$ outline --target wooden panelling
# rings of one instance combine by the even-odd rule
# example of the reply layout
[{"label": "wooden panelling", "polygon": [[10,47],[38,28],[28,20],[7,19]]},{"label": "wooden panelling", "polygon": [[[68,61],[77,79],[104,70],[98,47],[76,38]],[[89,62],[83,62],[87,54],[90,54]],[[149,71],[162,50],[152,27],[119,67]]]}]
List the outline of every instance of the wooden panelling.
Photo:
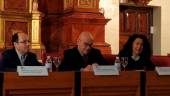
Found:
[{"label": "wooden panelling", "polygon": [[[15,32],[19,32],[24,31],[22,32],[28,33],[28,34],[30,38],[31,41],[31,19],[32,17],[30,11],[30,2],[33,0],[1,0],[2,4],[5,4],[3,5],[2,5],[3,9],[0,13],[1,15],[0,20],[1,18],[1,25],[0,25],[2,29],[2,34],[3,34],[1,38],[3,38],[2,41],[3,47],[1,47],[7,49],[12,47],[12,43],[11,42],[12,36]],[[2,50],[4,50],[3,48]]]},{"label": "wooden panelling", "polygon": [[[94,42],[104,42],[105,40],[104,27],[108,20],[101,16],[99,15],[101,14],[97,15],[88,13],[89,14],[75,14],[71,16],[67,16],[63,18],[64,29],[63,29],[65,33],[69,33],[71,36],[68,37],[68,41],[73,42],[71,43],[75,43],[77,42],[77,38],[82,31],[90,31],[92,34],[94,38]],[[72,38],[69,38],[70,37]]]},{"label": "wooden panelling", "polygon": [[39,3],[39,10],[44,13],[53,14],[51,15],[64,13],[68,12],[73,11],[74,5],[74,1],[76,0],[40,0],[38,1]]},{"label": "wooden panelling", "polygon": [[101,49],[102,53],[108,54],[111,53],[111,49],[109,44],[105,43],[105,24],[110,20],[103,18],[105,17],[101,14],[87,13],[74,13],[74,14],[67,16],[67,15],[62,18],[61,20],[63,25],[62,28],[62,36],[63,36],[61,40],[62,44],[63,44],[68,48],[70,48],[77,45],[77,39],[80,33],[84,31],[88,31],[91,32],[94,38],[94,47]]},{"label": "wooden panelling", "polygon": [[28,33],[28,29],[29,23],[25,21],[26,22],[22,21],[24,22],[21,21],[11,20],[6,20],[5,23],[5,46],[8,47],[12,46],[11,39],[12,41],[12,35],[17,32],[20,32],[21,30],[26,33]]},{"label": "wooden panelling", "polygon": [[160,76],[155,72],[146,72],[146,96],[169,96],[170,90],[170,81],[169,83],[170,79],[170,76],[168,75],[164,75]]},{"label": "wooden panelling", "polygon": [[[60,1],[62,0],[41,0],[39,1],[44,2],[44,6],[43,4],[44,8],[46,8],[48,13],[51,14],[59,13],[59,12],[63,10],[59,8],[62,8],[63,4],[62,1],[64,0]],[[44,12],[43,9],[42,12]],[[40,4],[40,6],[41,6],[41,5]],[[41,10],[40,9],[40,11],[41,11]]]},{"label": "wooden panelling", "polygon": [[75,2],[74,11],[83,12],[91,12],[98,13],[99,11],[99,0],[75,0]]},{"label": "wooden panelling", "polygon": [[140,96],[140,72],[130,71],[132,72],[125,71],[127,72],[121,72],[120,75],[116,76],[94,76],[94,73],[87,72],[80,74],[82,75],[81,80],[81,92],[82,96]]},{"label": "wooden panelling", "polygon": [[59,48],[66,49],[71,48],[77,45],[77,39],[80,33],[84,31],[88,31],[91,32],[94,37],[94,47],[101,49],[102,53],[107,54],[107,53],[111,53],[111,50],[110,45],[105,42],[105,25],[109,20],[104,18],[104,14],[99,13],[99,0],[40,0],[39,2],[40,6],[40,10],[46,14],[42,22],[42,41],[46,47],[47,52],[54,52],[59,51]]},{"label": "wooden panelling", "polygon": [[127,4],[128,5],[120,4],[120,33],[119,49],[121,50],[123,47],[123,46],[126,42],[130,35],[135,34],[137,33],[146,35],[150,41],[150,42],[152,46],[152,37],[150,33],[150,27],[152,26],[153,20],[153,16],[152,18],[153,13],[152,10],[154,10],[150,7],[142,6],[133,5],[133,7],[131,4],[131,6]]},{"label": "wooden panelling", "polygon": [[29,10],[29,0],[4,0],[4,7],[5,11],[9,11],[22,12],[28,12]]},{"label": "wooden panelling", "polygon": [[[77,39],[80,33],[84,31],[88,31],[91,32],[94,38],[94,46],[102,50],[103,53],[108,54],[106,53],[111,53],[111,49],[109,44],[105,43],[105,24],[110,20],[103,18],[105,17],[101,14],[87,13],[73,13],[71,14],[66,14],[61,16],[61,18],[58,18],[54,16],[49,16],[49,18],[45,21],[44,19],[42,34],[42,40],[46,46],[48,52],[49,51],[56,51],[60,47],[65,49],[74,47],[77,43]],[[47,34],[48,33],[50,34]]]},{"label": "wooden panelling", "polygon": [[73,10],[74,6],[74,1],[76,0],[63,0],[64,2],[64,11]]},{"label": "wooden panelling", "polygon": [[74,84],[74,72],[69,72],[53,73],[49,73],[49,76],[33,77],[30,76],[26,77],[19,77],[17,73],[11,73],[9,72],[4,74],[4,84],[3,86],[4,96],[74,96],[74,90],[73,92]]}]

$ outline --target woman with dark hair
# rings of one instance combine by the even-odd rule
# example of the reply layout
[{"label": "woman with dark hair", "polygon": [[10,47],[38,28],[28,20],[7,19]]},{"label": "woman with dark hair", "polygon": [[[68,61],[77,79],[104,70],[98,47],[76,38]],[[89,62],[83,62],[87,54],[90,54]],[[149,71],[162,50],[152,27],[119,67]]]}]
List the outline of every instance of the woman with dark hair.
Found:
[{"label": "woman with dark hair", "polygon": [[134,34],[130,36],[128,40],[125,44],[123,49],[119,52],[119,56],[120,58],[123,57],[127,57],[128,59],[128,63],[125,69],[126,70],[154,70],[155,67],[153,63],[152,64],[150,57],[151,59],[151,53],[152,55],[151,51],[150,44],[146,36],[141,34]]}]

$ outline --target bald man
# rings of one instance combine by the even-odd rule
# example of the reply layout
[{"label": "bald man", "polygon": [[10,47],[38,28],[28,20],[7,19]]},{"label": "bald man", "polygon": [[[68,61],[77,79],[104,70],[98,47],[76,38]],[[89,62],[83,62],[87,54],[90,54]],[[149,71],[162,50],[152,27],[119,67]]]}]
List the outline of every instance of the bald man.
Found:
[{"label": "bald man", "polygon": [[3,71],[16,71],[18,65],[19,66],[41,66],[41,62],[40,64],[37,59],[35,54],[30,52],[29,53],[29,48],[30,42],[27,34],[23,32],[17,32],[19,33],[15,33],[12,37],[12,43],[14,47],[11,49],[7,50],[2,53],[2,60],[3,66],[2,66]]},{"label": "bald man", "polygon": [[64,59],[59,67],[59,71],[92,71],[92,66],[108,64],[104,58],[103,57],[100,51],[101,50],[96,49],[92,47],[93,43],[93,37],[90,32],[82,32],[79,36],[77,40],[77,46],[71,49],[65,50],[64,55]]}]

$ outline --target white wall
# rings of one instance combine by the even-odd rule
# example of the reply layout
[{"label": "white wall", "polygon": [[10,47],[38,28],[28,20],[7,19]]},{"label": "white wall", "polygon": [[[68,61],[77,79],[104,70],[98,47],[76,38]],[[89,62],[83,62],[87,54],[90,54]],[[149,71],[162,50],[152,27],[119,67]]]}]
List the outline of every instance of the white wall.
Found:
[{"label": "white wall", "polygon": [[[159,6],[161,7],[161,14],[160,12],[161,16],[161,20],[160,23],[161,27],[160,25],[161,31],[159,37],[160,38],[161,38],[160,50],[159,50],[161,55],[167,55],[167,53],[170,53],[170,23],[169,25],[170,21],[170,10],[169,10],[170,8],[169,3],[170,5],[170,0],[152,0],[150,3],[150,5]],[[156,43],[155,44],[156,46]]]},{"label": "white wall", "polygon": [[105,18],[111,19],[107,24],[105,28],[105,41],[111,45],[112,54],[117,54],[119,50],[119,0],[100,0],[100,3],[99,4],[100,8],[104,8],[105,14],[104,12]]},{"label": "white wall", "polygon": [[[152,0],[149,4],[149,5],[156,6],[154,9],[154,24],[153,45],[153,51],[155,55],[167,55],[167,53],[170,53],[170,43],[167,41],[170,41],[170,34],[169,29],[170,31],[170,24],[167,23],[170,23],[170,11],[167,9],[170,9],[169,3],[170,5],[170,0]],[[104,12],[105,17],[111,19],[107,24],[105,28],[105,33],[106,42],[110,44],[111,44],[112,54],[117,54],[119,51],[119,0],[100,0],[100,5],[99,3],[100,8],[104,8],[105,14]]]}]

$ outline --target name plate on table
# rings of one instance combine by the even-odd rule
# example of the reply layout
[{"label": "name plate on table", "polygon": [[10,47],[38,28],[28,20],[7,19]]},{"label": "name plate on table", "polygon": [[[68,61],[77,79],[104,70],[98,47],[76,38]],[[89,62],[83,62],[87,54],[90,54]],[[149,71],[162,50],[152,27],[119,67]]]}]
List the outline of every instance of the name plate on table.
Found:
[{"label": "name plate on table", "polygon": [[93,67],[94,74],[97,75],[119,75],[119,72],[116,66],[112,65],[99,65],[95,67]]},{"label": "name plate on table", "polygon": [[17,66],[17,71],[19,76],[48,76],[48,72],[46,67],[44,66]]},{"label": "name plate on table", "polygon": [[170,67],[156,67],[156,71],[158,74],[159,75],[170,75]]}]

